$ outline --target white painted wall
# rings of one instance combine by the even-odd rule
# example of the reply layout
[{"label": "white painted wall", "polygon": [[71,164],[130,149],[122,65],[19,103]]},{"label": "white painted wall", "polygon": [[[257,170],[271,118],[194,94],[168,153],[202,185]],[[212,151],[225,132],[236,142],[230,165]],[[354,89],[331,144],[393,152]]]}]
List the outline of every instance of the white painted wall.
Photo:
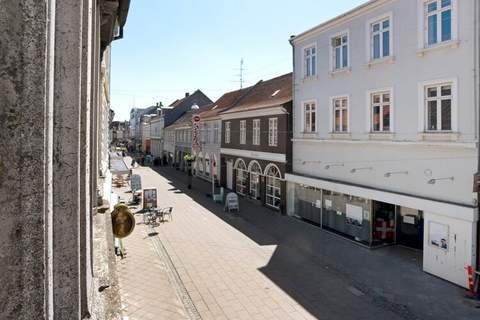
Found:
[{"label": "white painted wall", "polygon": [[[475,143],[477,139],[476,126],[477,113],[474,98],[474,0],[458,0],[458,30],[459,44],[457,48],[445,48],[427,52],[422,57],[418,55],[418,21],[417,1],[387,1],[381,6],[320,32],[314,31],[295,40],[295,64],[293,168],[295,173],[305,174],[348,182],[432,198],[472,205],[472,184],[477,162]],[[418,85],[424,81],[457,78],[458,100],[458,140],[454,142],[437,143],[433,146],[427,146],[432,142],[419,136],[419,110],[424,106],[419,101]],[[393,114],[394,134],[383,138],[386,142],[380,143],[369,135],[367,121],[369,117],[367,91],[388,87],[393,89]],[[369,68],[367,64],[368,41],[367,22],[375,17],[390,13],[393,17],[393,38],[394,62],[380,64]],[[351,71],[331,76],[329,72],[330,66],[330,36],[344,30],[349,30]],[[351,134],[340,137],[350,143],[338,141],[339,137],[330,134],[330,96],[349,95],[349,117]],[[303,122],[302,101],[315,100],[317,104],[317,134],[303,134]],[[317,47],[317,77],[303,81],[303,47],[315,43]],[[426,183],[430,178],[455,176],[454,183],[446,181],[431,185]],[[399,175],[386,179],[384,173],[397,170],[410,172],[407,176]],[[325,170],[324,165],[329,162],[345,163],[345,167]],[[373,170],[351,174],[349,169],[370,166]],[[299,160],[318,161],[305,164]],[[438,139],[452,139],[451,135]]]}]

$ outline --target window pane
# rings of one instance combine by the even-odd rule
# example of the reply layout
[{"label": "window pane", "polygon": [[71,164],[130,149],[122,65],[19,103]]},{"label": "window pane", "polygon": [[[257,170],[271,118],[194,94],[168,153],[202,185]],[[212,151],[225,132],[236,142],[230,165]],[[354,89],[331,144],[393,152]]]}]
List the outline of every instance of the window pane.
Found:
[{"label": "window pane", "polygon": [[437,130],[437,101],[429,101],[428,104],[428,111],[427,109],[428,115],[427,114],[428,120],[428,124],[427,122],[428,128],[426,129],[431,130]]},{"label": "window pane", "polygon": [[346,109],[344,109],[342,113],[342,131],[344,131],[344,132],[348,131],[348,110]]},{"label": "window pane", "polygon": [[389,20],[385,20],[385,22],[384,20],[382,24],[383,28],[384,29],[390,28],[389,27],[390,20],[389,22]]},{"label": "window pane", "polygon": [[385,105],[383,108],[383,131],[390,131],[390,107],[389,105]]},{"label": "window pane", "polygon": [[373,98],[373,102],[376,103],[380,103],[381,97],[381,96],[377,94],[378,95],[374,95]]},{"label": "window pane", "polygon": [[378,59],[380,56],[380,35],[378,34],[373,37],[373,57],[374,59]]},{"label": "window pane", "polygon": [[312,60],[311,64],[312,62],[311,69],[311,75],[316,75],[316,56],[312,56]]},{"label": "window pane", "polygon": [[437,2],[435,1],[427,5],[428,11],[428,12],[432,12],[437,10]]},{"label": "window pane", "polygon": [[347,67],[348,65],[348,46],[346,45],[344,45],[342,49],[343,53],[342,51],[343,57],[343,67]]},{"label": "window pane", "polygon": [[307,132],[311,130],[310,125],[310,112],[306,112],[305,119],[305,128]]},{"label": "window pane", "polygon": [[342,102],[342,108],[347,108],[347,99],[344,99],[340,102]]},{"label": "window pane", "polygon": [[444,96],[450,96],[451,94],[451,86],[442,86],[441,89],[441,95]]},{"label": "window pane", "polygon": [[384,94],[383,95],[383,102],[390,102],[390,94],[386,93]]},{"label": "window pane", "polygon": [[335,110],[335,127],[334,131],[340,131],[340,110]]},{"label": "window pane", "polygon": [[335,108],[340,108],[340,107],[341,103],[340,105],[340,100],[335,100],[334,103]]},{"label": "window pane", "polygon": [[310,58],[307,58],[306,61],[306,75],[309,76],[311,75],[311,69]]},{"label": "window pane", "polygon": [[373,115],[372,116],[372,127],[373,131],[379,131],[380,129],[380,108],[379,106],[375,106],[372,111]]},{"label": "window pane", "polygon": [[335,69],[340,69],[341,67],[340,52],[340,48],[336,48],[335,51]]},{"label": "window pane", "polygon": [[447,100],[442,100],[441,105],[441,119],[442,123],[441,124],[442,128],[440,129],[445,130],[452,130],[451,121],[451,100],[449,99]]},{"label": "window pane", "polygon": [[387,31],[383,33],[383,57],[388,57],[390,54],[390,35],[389,31]]},{"label": "window pane", "polygon": [[447,10],[447,11],[442,12],[442,41],[446,41],[451,40],[451,10]]},{"label": "window pane", "polygon": [[342,37],[342,43],[347,43],[348,39],[348,38],[346,35]]},{"label": "window pane", "polygon": [[378,23],[374,24],[372,27],[372,31],[375,32],[379,31],[380,29],[380,24]]},{"label": "window pane", "polygon": [[311,117],[311,130],[312,132],[316,131],[316,113],[314,112],[312,112]]},{"label": "window pane", "polygon": [[446,7],[451,5],[451,0],[442,0],[441,5],[442,8]]},{"label": "window pane", "polygon": [[437,43],[437,15],[433,15],[428,17],[428,44],[433,44]]},{"label": "window pane", "polygon": [[437,97],[437,88],[435,87],[431,88],[428,88],[427,91],[427,96],[430,97]]}]

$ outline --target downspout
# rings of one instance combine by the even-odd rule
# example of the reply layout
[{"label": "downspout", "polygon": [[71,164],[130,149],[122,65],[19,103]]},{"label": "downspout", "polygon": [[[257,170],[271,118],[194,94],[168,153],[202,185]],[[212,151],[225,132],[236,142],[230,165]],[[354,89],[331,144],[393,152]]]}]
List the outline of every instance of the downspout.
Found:
[{"label": "downspout", "polygon": [[[479,59],[478,55],[480,50],[479,45],[480,29],[479,31],[480,7],[478,1],[474,1],[474,56],[473,60],[474,66],[473,72],[474,88],[474,106],[475,118],[477,122],[475,126],[475,134],[477,153],[477,172],[474,176],[473,188],[473,192],[476,193],[477,209],[477,216],[480,211],[480,157],[480,115],[479,96],[480,92],[479,79]],[[480,221],[477,221],[476,240],[476,267],[480,266]]]},{"label": "downspout", "polygon": [[[291,140],[287,142],[290,144],[290,164],[287,163],[287,168],[290,167],[289,173],[294,173],[294,165],[293,161],[294,157],[293,150],[293,140],[295,129],[294,117],[295,107],[295,93],[296,89],[295,82],[295,64],[296,66],[295,57],[295,47],[294,43],[295,35],[291,35],[289,41],[292,47],[292,104],[290,112],[289,117],[290,118],[288,122],[290,126],[288,134],[286,138]],[[292,216],[296,215],[295,208],[295,199],[296,197],[295,192],[295,188],[293,188],[293,193],[294,193],[292,198],[294,203],[289,205],[288,202],[289,201],[288,196],[284,198],[287,200],[286,207],[286,215]],[[288,181],[285,181],[286,189],[288,191]],[[290,207],[293,212],[288,212]],[[323,197],[322,200],[322,207],[323,209]],[[324,213],[321,211],[321,215]],[[322,228],[322,222],[320,227]]]}]

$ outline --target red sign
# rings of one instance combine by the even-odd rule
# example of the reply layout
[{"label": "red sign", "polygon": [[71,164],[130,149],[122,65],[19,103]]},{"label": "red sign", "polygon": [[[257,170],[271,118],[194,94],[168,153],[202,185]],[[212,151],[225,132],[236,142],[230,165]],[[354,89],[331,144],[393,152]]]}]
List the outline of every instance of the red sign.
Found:
[{"label": "red sign", "polygon": [[196,123],[200,122],[201,118],[200,115],[196,115],[198,114],[194,115],[193,114],[192,120],[195,124]]}]

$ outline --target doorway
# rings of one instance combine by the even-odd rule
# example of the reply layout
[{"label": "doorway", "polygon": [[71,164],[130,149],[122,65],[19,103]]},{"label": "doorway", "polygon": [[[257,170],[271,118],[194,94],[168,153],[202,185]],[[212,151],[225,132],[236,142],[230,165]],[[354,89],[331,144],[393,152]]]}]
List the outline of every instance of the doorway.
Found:
[{"label": "doorway", "polygon": [[405,246],[411,248],[419,250],[423,250],[424,232],[424,224],[423,211],[418,210],[404,207],[397,206],[397,244]]},{"label": "doorway", "polygon": [[373,217],[372,240],[372,245],[375,246],[377,245],[392,244],[395,242],[396,236],[396,229],[395,227],[396,223],[395,219],[396,213],[396,207],[395,205],[377,201],[373,201]]},{"label": "doorway", "polygon": [[227,161],[226,164],[227,182],[227,188],[230,190],[234,189],[233,188],[233,162],[231,161]]}]

